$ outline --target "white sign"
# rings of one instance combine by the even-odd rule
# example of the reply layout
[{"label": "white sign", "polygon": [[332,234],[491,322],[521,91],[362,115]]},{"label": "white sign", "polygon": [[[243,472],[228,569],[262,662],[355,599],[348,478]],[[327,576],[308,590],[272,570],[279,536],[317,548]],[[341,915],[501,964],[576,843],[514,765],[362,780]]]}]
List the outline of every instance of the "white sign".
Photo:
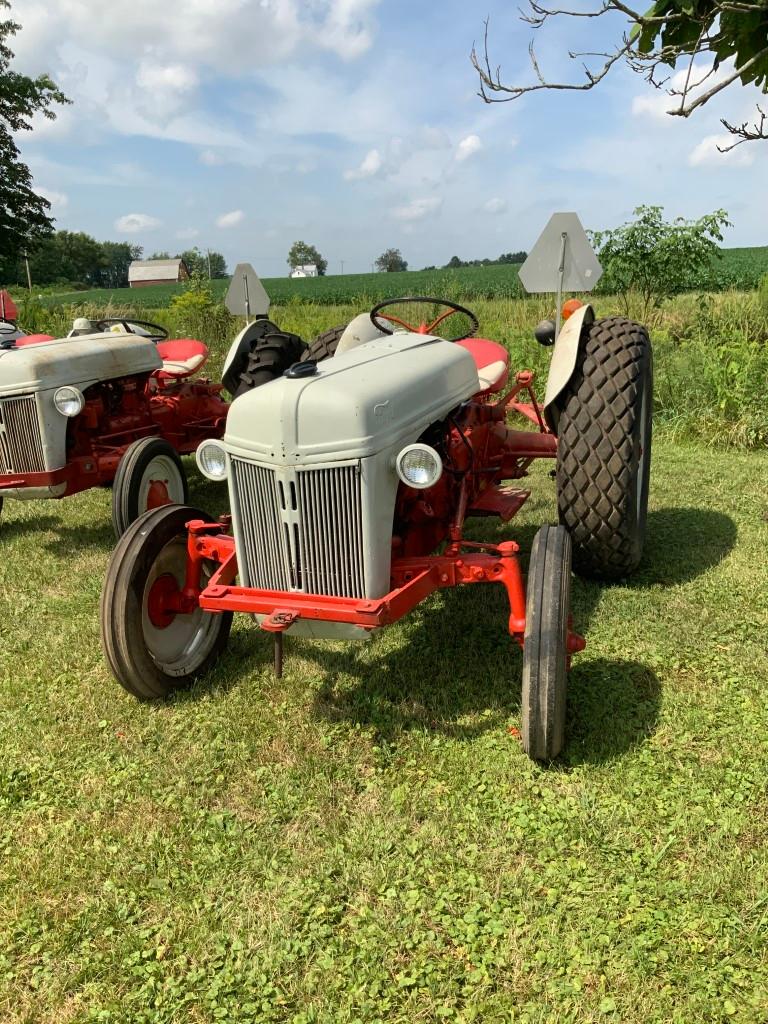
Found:
[{"label": "white sign", "polygon": [[577,213],[556,213],[551,218],[519,271],[519,279],[528,293],[589,292],[595,286],[603,272]]},{"label": "white sign", "polygon": [[249,320],[253,317],[264,317],[269,313],[270,301],[269,297],[253,267],[248,263],[240,263],[235,268],[231,282],[225,298],[226,308],[234,315],[244,316]]}]

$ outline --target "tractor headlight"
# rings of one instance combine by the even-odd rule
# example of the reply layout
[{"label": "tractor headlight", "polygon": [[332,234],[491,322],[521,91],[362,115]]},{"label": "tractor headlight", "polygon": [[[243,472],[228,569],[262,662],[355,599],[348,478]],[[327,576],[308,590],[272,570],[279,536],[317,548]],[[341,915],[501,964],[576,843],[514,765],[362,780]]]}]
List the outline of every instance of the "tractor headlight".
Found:
[{"label": "tractor headlight", "polygon": [[416,443],[407,446],[397,456],[395,466],[398,477],[407,486],[418,489],[425,489],[434,485],[441,477],[443,470],[442,461],[437,451],[428,445],[420,443]]},{"label": "tractor headlight", "polygon": [[58,412],[64,416],[70,418],[77,416],[83,409],[85,402],[84,396],[78,388],[71,386],[65,386],[56,390],[53,396],[54,405]]},{"label": "tractor headlight", "polygon": [[221,481],[227,477],[227,468],[225,448],[216,440],[205,440],[198,447],[196,451],[196,458],[197,464],[202,474],[209,479],[216,481]]}]

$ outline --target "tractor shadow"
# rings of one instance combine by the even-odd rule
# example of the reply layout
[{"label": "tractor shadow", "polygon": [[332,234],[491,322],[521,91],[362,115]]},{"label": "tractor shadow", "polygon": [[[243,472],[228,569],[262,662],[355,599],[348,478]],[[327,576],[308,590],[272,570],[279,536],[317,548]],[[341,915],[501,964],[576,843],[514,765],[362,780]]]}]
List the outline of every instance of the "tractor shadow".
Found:
[{"label": "tractor shadow", "polygon": [[25,536],[34,531],[49,530],[57,530],[60,524],[60,519],[50,515],[33,516],[21,518],[12,518],[7,515],[5,508],[0,515],[0,544]]},{"label": "tractor shadow", "polygon": [[[335,651],[297,640],[297,653],[316,664],[323,681],[315,698],[314,713],[321,718],[374,728],[390,744],[403,732],[414,729],[434,731],[469,740],[488,731],[504,728],[520,708],[522,656],[506,632],[507,598],[500,586],[476,586],[444,591],[432,597],[403,621],[397,647],[393,648],[385,630],[366,650],[351,646]],[[638,661],[575,657],[569,679],[569,714],[566,750],[552,768],[560,771],[581,763],[602,763],[625,755],[655,732],[661,698],[661,685],[653,670]],[[737,543],[737,525],[725,514],[702,508],[668,507],[649,513],[645,556],[634,577],[616,584],[604,584],[573,578],[572,597],[574,628],[586,634],[605,590],[619,588],[628,591],[627,600],[632,601],[632,591],[686,584],[719,564]],[[538,525],[523,525],[514,531],[524,572]],[[474,539],[492,541],[509,538],[510,525],[486,522],[472,532]]]},{"label": "tractor shadow", "polygon": [[[736,523],[726,514],[705,508],[671,506],[648,512],[643,558],[637,570],[628,578],[614,582],[591,581],[574,575],[572,583],[572,607],[575,630],[582,632],[587,631],[604,591],[616,589],[635,591],[686,584],[714,568],[727,557],[737,542],[738,534]],[[480,528],[473,529],[473,539],[498,542],[513,536],[520,546],[521,567],[526,571],[533,539],[540,526],[527,524],[518,529],[510,529],[510,525],[486,520]]]},{"label": "tractor shadow", "polygon": [[[394,746],[400,736],[413,730],[437,733],[468,742],[489,731],[505,732],[520,710],[522,665],[521,652],[506,633],[506,596],[500,587],[480,587],[444,592],[413,613],[404,625],[407,634],[396,650],[383,651],[386,633],[366,650],[329,651],[304,642],[297,653],[314,661],[323,681],[314,698],[313,713],[321,719],[374,729],[378,739]],[[550,770],[566,771],[581,763],[600,763],[620,758],[647,740],[655,731],[661,700],[661,686],[654,672],[637,661],[597,659],[575,663],[569,678],[568,715],[566,749]]]}]

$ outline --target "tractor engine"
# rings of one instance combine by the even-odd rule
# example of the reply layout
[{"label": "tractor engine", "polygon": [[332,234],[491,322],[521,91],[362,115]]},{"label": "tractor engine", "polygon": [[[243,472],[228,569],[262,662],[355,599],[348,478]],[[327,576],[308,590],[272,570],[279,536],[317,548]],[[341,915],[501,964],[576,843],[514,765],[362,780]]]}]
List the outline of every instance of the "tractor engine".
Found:
[{"label": "tractor engine", "polygon": [[[154,345],[148,339],[130,335],[98,334],[84,337],[56,340],[0,352],[0,475],[46,474],[62,469],[66,464],[74,442],[69,414],[61,411],[70,391],[83,397],[103,393],[104,381],[118,382],[128,377],[144,380],[162,364]],[[47,486],[10,488],[3,492],[8,496],[20,498],[59,497],[67,491],[67,483],[59,483]],[[93,402],[90,415],[97,425],[104,412],[103,403]]]},{"label": "tractor engine", "polygon": [[[241,396],[230,409],[224,441],[240,579],[244,586],[260,589],[374,599],[389,592],[392,551],[432,550],[448,531],[461,488],[462,472],[471,461],[471,443],[460,427],[461,406],[480,390],[473,356],[459,346],[429,336],[400,332],[374,340],[317,364],[302,364],[274,383]],[[406,489],[398,475],[398,459],[404,449],[432,437],[446,468],[432,492]]]}]

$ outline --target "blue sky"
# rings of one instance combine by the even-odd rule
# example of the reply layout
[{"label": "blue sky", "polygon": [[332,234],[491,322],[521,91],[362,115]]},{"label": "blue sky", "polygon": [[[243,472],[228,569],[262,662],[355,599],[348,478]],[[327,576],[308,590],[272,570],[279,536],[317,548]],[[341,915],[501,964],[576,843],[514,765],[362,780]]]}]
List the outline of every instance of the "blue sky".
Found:
[{"label": "blue sky", "polygon": [[[58,226],[172,252],[194,245],[222,250],[230,264],[249,259],[263,276],[284,274],[289,245],[298,238],[315,244],[329,261],[328,273],[366,271],[385,247],[399,247],[413,268],[530,247],[553,210],[576,210],[588,228],[620,224],[641,203],[661,203],[669,214],[693,217],[723,206],[734,223],[727,245],[768,245],[768,143],[741,147],[728,156],[716,152],[720,115],[742,121],[752,113],[755,96],[731,89],[688,121],[664,115],[669,99],[623,68],[591,93],[541,93],[506,104],[488,106],[480,100],[468,53],[490,15],[493,56],[514,83],[531,80],[527,49],[533,31],[517,19],[517,4],[503,0],[441,0],[440,4],[398,0],[117,0],[14,0],[12,16],[24,26],[14,45],[21,70],[51,73],[74,101],[53,124],[41,121],[35,133],[19,140],[39,187],[51,199]],[[543,71],[553,78],[579,75],[566,57],[567,48],[604,48],[622,24],[585,22],[549,26],[535,34]]]}]

